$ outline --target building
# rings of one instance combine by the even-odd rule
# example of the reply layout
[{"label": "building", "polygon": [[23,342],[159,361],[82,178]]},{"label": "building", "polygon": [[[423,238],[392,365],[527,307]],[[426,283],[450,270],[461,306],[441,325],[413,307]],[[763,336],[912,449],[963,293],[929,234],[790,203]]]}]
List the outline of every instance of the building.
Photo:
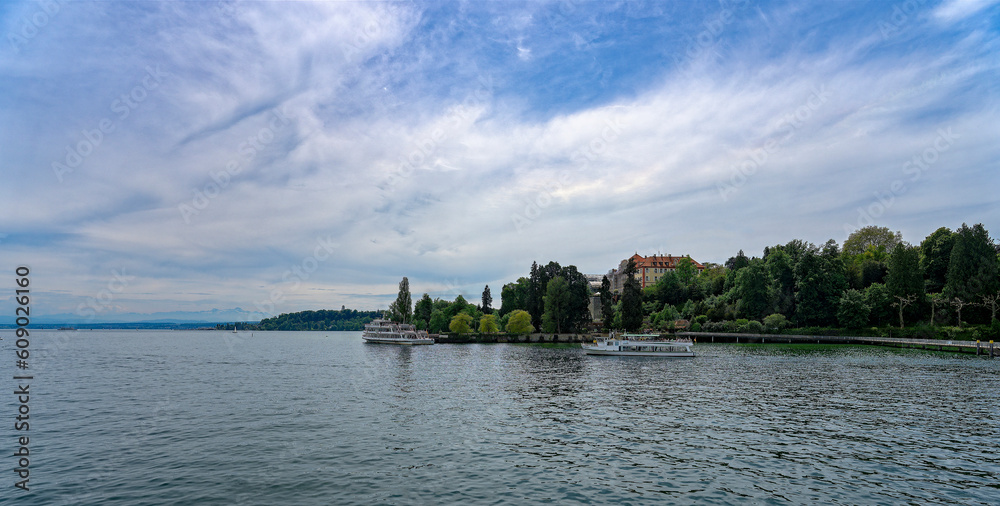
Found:
[{"label": "building", "polygon": [[629,259],[634,260],[637,268],[637,276],[640,283],[640,287],[645,288],[654,285],[658,279],[668,272],[674,271],[681,259],[687,258],[691,260],[699,273],[706,267],[688,256],[656,255],[644,257],[636,253],[631,257],[622,260],[617,268],[609,271],[607,275],[611,284],[612,292],[621,292],[624,285],[624,271]]}]

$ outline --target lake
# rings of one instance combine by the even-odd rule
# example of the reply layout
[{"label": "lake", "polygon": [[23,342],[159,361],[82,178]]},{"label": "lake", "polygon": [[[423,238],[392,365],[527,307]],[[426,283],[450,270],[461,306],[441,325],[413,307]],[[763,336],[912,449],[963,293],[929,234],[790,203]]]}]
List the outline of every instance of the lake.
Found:
[{"label": "lake", "polygon": [[[17,474],[7,470],[1,503],[64,504],[311,504],[434,503],[517,504],[523,502],[729,504],[735,503],[1000,504],[1000,360],[915,350],[804,345],[696,345],[697,358],[588,357],[578,348],[504,344],[403,347],[363,343],[359,332],[33,331],[30,391],[30,493],[13,488]],[[3,395],[5,469],[15,468],[17,398]],[[8,393],[15,387],[12,331],[2,331]]]}]

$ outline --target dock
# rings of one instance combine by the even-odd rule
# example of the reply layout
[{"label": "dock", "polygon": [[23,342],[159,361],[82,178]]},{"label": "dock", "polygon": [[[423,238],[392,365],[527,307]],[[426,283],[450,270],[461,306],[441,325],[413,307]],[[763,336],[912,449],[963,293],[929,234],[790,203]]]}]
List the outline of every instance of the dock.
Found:
[{"label": "dock", "polygon": [[706,332],[678,332],[676,336],[689,337],[703,342],[718,343],[800,343],[823,344],[845,344],[868,345],[904,348],[917,348],[929,350],[966,353],[993,358],[1000,355],[1000,345],[995,345],[994,342],[942,340],[853,336],[827,336],[805,335],[727,333]]}]

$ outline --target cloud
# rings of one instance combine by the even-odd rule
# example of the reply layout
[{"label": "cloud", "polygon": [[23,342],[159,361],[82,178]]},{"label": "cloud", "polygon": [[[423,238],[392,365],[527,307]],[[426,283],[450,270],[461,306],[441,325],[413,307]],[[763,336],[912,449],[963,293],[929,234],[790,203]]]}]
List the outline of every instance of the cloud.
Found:
[{"label": "cloud", "polygon": [[969,17],[976,13],[1000,3],[996,0],[946,0],[936,7],[932,14],[937,19],[946,23],[952,23]]},{"label": "cloud", "polygon": [[[56,290],[53,312],[68,312],[105,289],[117,268],[136,277],[113,298],[115,311],[145,313],[235,306],[276,312],[345,305],[365,309],[389,303],[402,276],[409,276],[413,292],[476,298],[487,283],[498,299],[501,285],[525,274],[532,261],[575,264],[584,272],[603,273],[631,252],[690,254],[700,261],[722,262],[741,248],[750,253],[789,239],[838,240],[871,209],[884,208],[876,218],[915,242],[938,227],[994,219],[997,148],[991,135],[996,111],[996,36],[975,29],[948,33],[913,19],[909,36],[928,40],[913,46],[881,37],[877,23],[892,16],[892,6],[804,9],[788,6],[647,9],[585,4],[574,7],[543,4],[500,10],[490,5],[363,3],[221,4],[217,11],[183,3],[151,3],[123,8],[102,4],[96,12],[72,4],[20,54],[0,54],[0,63],[17,71],[0,82],[0,101],[10,112],[0,124],[4,159],[0,259],[11,264],[32,258],[43,281]],[[105,118],[115,126],[60,183],[50,167],[84,144]],[[148,65],[169,74],[122,118],[111,105],[141,85]],[[958,137],[914,178],[905,165],[935,145],[939,129],[952,129]],[[882,203],[898,179],[907,189]]]}]

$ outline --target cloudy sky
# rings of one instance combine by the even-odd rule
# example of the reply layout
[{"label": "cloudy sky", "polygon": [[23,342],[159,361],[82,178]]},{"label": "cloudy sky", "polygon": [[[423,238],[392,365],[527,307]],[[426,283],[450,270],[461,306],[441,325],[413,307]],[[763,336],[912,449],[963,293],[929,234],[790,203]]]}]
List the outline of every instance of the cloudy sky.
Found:
[{"label": "cloudy sky", "polygon": [[[125,314],[241,309],[264,314],[323,308],[384,309],[406,275],[414,292],[450,299],[460,293],[475,301],[487,283],[498,302],[501,285],[527,273],[532,261],[573,264],[586,273],[603,273],[633,253],[690,254],[700,262],[723,262],[741,249],[758,256],[765,246],[795,240],[843,242],[851,230],[872,223],[902,231],[905,240],[917,243],[938,227],[982,222],[996,235],[1000,229],[1000,5],[994,0],[835,1],[609,2],[71,2],[47,0],[0,3],[0,264],[10,279],[17,264],[31,266],[35,314],[70,314],[106,322]],[[8,296],[3,314],[14,314]]]}]

